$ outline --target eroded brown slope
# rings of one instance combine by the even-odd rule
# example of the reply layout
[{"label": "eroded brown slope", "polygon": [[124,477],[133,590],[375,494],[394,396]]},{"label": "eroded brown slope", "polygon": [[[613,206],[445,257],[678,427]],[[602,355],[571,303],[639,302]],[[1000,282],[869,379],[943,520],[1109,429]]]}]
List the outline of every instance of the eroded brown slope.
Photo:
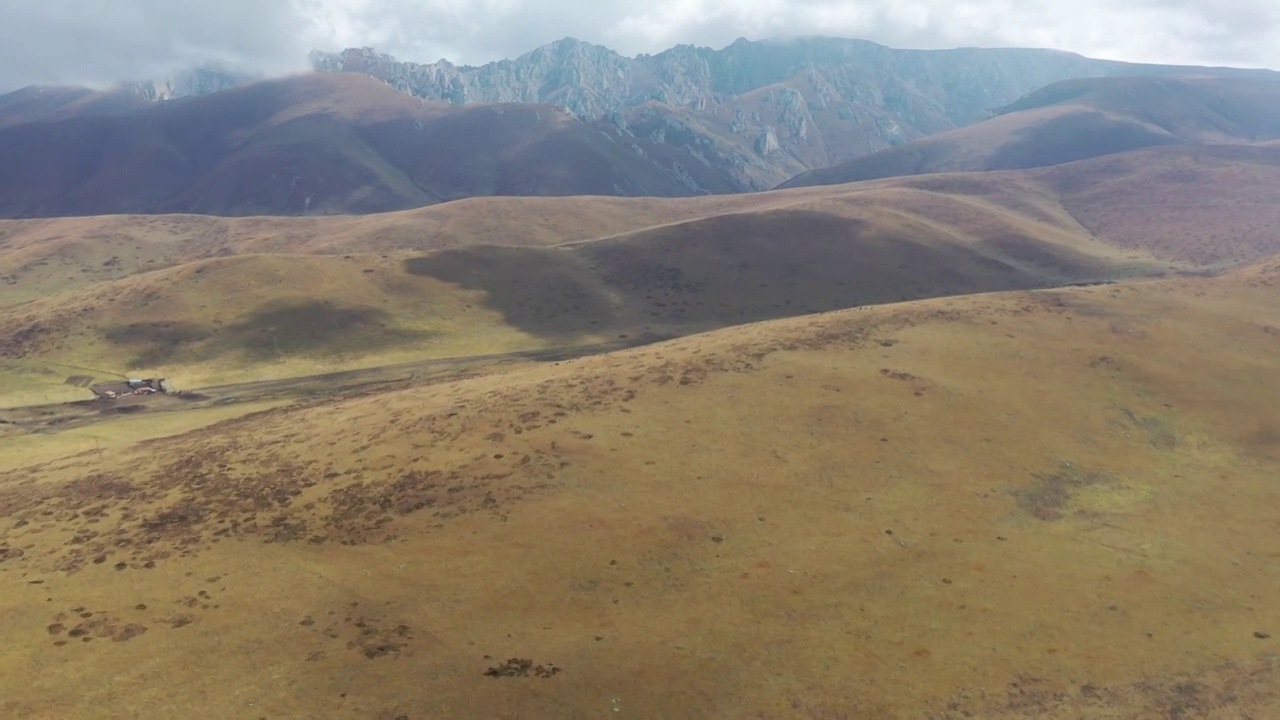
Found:
[{"label": "eroded brown slope", "polygon": [[[14,716],[167,716],[198,703],[206,717],[276,716],[571,717],[619,712],[648,717],[1092,718],[1177,716],[1264,717],[1280,710],[1272,648],[1280,617],[1267,599],[1280,591],[1273,537],[1280,422],[1270,391],[1278,375],[1280,281],[1273,264],[1224,277],[938,300],[747,326],[597,358],[245,418],[105,457],[87,454],[0,475],[3,711]],[[69,682],[110,673],[111,686]]]}]

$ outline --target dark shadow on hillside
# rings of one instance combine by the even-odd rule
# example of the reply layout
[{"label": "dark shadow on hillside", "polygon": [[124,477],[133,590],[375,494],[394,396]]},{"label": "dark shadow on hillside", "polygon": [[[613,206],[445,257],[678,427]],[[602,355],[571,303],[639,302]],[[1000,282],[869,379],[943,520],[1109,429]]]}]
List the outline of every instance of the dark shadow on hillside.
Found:
[{"label": "dark shadow on hillside", "polygon": [[649,321],[728,325],[869,305],[973,292],[1034,287],[1041,281],[1008,264],[961,246],[918,239],[907,232],[888,231],[861,220],[811,211],[783,211],[748,215],[726,215],[656,230],[620,240],[586,244],[576,248],[590,266],[597,267],[605,284]]},{"label": "dark shadow on hillside", "polygon": [[177,361],[200,361],[240,353],[255,361],[263,361],[298,355],[360,354],[431,338],[430,332],[393,327],[390,314],[378,308],[342,306],[326,300],[264,308],[239,322],[219,328],[185,323],[133,323],[107,330],[104,337],[111,342],[133,348],[139,354],[129,361],[130,368],[156,365]]},{"label": "dark shadow on hillside", "polygon": [[561,339],[617,328],[621,320],[605,288],[574,253],[555,249],[479,246],[443,251],[405,260],[404,267],[409,274],[431,278],[486,293],[485,305],[501,314],[508,323],[530,334]]},{"label": "dark shadow on hillside", "polygon": [[252,359],[269,360],[286,356],[370,351],[431,337],[430,332],[391,327],[392,317],[385,310],[369,307],[343,307],[328,301],[314,301],[263,310],[238,323],[228,326],[221,336],[229,349],[245,351]]},{"label": "dark shadow on hillside", "polygon": [[210,328],[188,322],[168,322],[158,323],[137,322],[107,329],[103,334],[104,339],[114,345],[128,347],[138,354],[128,362],[129,368],[152,367],[170,361],[182,353],[184,349],[209,337],[211,333]]},{"label": "dark shadow on hillside", "polygon": [[918,229],[889,227],[859,219],[805,209],[710,217],[615,238],[557,248],[473,247],[444,251],[404,261],[407,272],[486,292],[485,303],[522,331],[564,340],[581,333],[684,328],[692,331],[862,306],[972,293],[1052,287],[1064,281],[1094,280],[1109,275],[1106,264],[1029,237],[1010,235],[976,247],[950,241],[942,234],[923,237]]}]

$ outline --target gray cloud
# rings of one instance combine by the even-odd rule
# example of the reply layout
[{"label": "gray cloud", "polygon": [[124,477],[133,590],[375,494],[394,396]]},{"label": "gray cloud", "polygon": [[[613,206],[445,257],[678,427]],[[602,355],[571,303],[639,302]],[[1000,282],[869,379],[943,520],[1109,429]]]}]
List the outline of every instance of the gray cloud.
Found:
[{"label": "gray cloud", "polygon": [[271,73],[302,69],[315,30],[313,21],[287,0],[0,0],[0,89],[33,84],[83,84],[97,86],[120,80],[159,78],[175,70],[206,64]]},{"label": "gray cloud", "polygon": [[407,59],[429,62],[443,57],[470,65],[517,55],[566,35],[604,45],[626,54],[657,52],[679,42],[720,47],[736,39],[817,34],[860,37],[898,47],[1011,46],[1053,47],[1099,57],[1149,62],[1280,67],[1280,4],[1272,0],[793,0],[650,0],[640,3],[605,0],[0,0],[0,90],[27,84],[106,83],[118,79],[158,77],[178,68],[212,62],[276,73],[301,69],[307,49],[371,46]]},{"label": "gray cloud", "polygon": [[[578,0],[342,0],[329,5],[347,21],[338,26],[383,32],[379,49],[420,61],[446,57],[471,64],[511,56],[567,35],[609,46],[623,53],[656,52],[679,42],[720,47],[741,36],[757,39],[773,36],[821,34],[860,37],[899,47],[1010,46],[1052,47],[1100,57],[1150,62],[1280,67],[1280,5],[1272,0],[832,0],[649,0],[643,3]],[[334,45],[359,43],[357,32],[344,37]]]}]

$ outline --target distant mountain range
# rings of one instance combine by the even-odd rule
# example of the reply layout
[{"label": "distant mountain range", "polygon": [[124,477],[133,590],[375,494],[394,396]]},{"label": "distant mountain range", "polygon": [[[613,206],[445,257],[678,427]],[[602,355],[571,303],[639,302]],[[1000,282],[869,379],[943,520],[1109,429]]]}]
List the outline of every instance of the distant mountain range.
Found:
[{"label": "distant mountain range", "polygon": [[[801,175],[798,184],[947,170],[1037,166],[1164,142],[1272,140],[1272,95],[1215,95],[1218,81],[1278,88],[1280,74],[1256,70],[1127,64],[1049,50],[1006,49],[898,50],[860,40],[809,38],[785,41],[737,42],[720,50],[682,46],[632,59],[579,40],[565,39],[521,56],[479,67],[407,63],[366,48],[311,55],[315,73],[268,82],[211,68],[97,92],[81,88],[28,88],[0,97],[0,216],[19,217],[126,212],[195,212],[227,215],[361,213],[413,207],[476,195],[608,195],[689,196],[770,189]],[[1173,131],[1159,125],[1183,102],[1199,103]],[[1054,137],[1030,134],[1019,123],[1032,116],[1038,128],[1052,114]],[[1103,105],[1081,113],[1076,106],[1108,88],[1120,88]],[[1070,121],[1058,117],[1067,104],[1075,108]],[[1180,88],[1181,95],[1163,96],[1159,88]],[[987,157],[956,161],[955,153]]]},{"label": "distant mountain range", "polygon": [[569,195],[674,196],[734,192],[732,184],[696,167],[684,174],[669,171],[689,159],[672,149],[647,141],[640,155],[597,124],[583,123],[549,106],[519,104],[458,106],[408,97],[369,77],[351,73],[314,73],[161,103],[114,104],[106,101],[73,100],[75,106],[100,109],[54,121],[21,123],[0,129],[0,217],[40,217],[126,213],[193,213],[223,215],[285,215],[378,212],[424,206],[466,197],[494,195]]},{"label": "distant mountain range", "polygon": [[707,162],[727,166],[740,190],[768,189],[806,170],[825,167],[922,137],[971,124],[1047,85],[1068,79],[1138,75],[1272,76],[1266,71],[1135,64],[1092,59],[1061,51],[1028,49],[899,50],[862,40],[817,37],[783,41],[738,41],[720,50],[682,45],[655,55],[627,58],[601,46],[567,38],[518,57],[477,67],[457,66],[444,60],[429,64],[406,63],[368,48],[333,54],[314,52],[311,61],[317,70],[368,73],[413,96],[456,103],[538,103],[556,106],[583,120],[609,119],[626,133],[682,147]]}]

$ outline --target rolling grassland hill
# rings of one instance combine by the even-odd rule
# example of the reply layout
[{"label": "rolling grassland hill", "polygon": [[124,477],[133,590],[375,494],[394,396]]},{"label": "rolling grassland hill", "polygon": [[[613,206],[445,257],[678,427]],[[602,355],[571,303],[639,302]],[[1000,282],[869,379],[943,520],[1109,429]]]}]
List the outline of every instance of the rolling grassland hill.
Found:
[{"label": "rolling grassland hill", "polygon": [[[292,376],[423,359],[565,347],[644,337],[678,335],[757,320],[940,295],[1044,286],[1169,272],[1170,262],[1141,253],[1124,254],[1086,235],[1065,213],[1036,216],[1001,204],[1001,188],[991,186],[983,200],[899,188],[822,198],[797,197],[789,207],[709,216],[608,237],[547,247],[476,244],[424,253],[236,254],[189,262],[94,283],[12,305],[0,312],[0,355],[14,380],[4,402],[28,405],[33,394],[78,397],[85,392],[67,378],[157,374],[180,379],[184,387]],[[1027,200],[1015,187],[1006,194],[1010,204]]]},{"label": "rolling grassland hill", "polygon": [[1249,146],[1158,147],[1067,164],[1024,174],[1030,182],[1010,182],[1017,173],[916,176],[854,187],[681,199],[585,197],[563,198],[473,198],[407,211],[358,216],[228,218],[196,215],[121,215],[0,221],[0,307],[66,290],[195,261],[248,253],[289,254],[418,253],[476,245],[548,246],[620,235],[638,230],[733,213],[765,212],[892,187],[912,188],[927,193],[980,197],[998,191],[999,202],[1033,214],[1056,205],[1110,243],[1140,243],[1170,257],[1204,257],[1205,248],[1193,249],[1188,243],[1213,245],[1213,258],[1237,261],[1255,259],[1273,251],[1267,230],[1276,220],[1270,200],[1280,183],[1276,175],[1280,159],[1274,143]]},{"label": "rolling grassland hill", "polygon": [[1275,639],[1280,633],[1280,556],[1276,552],[1280,419],[1274,400],[1280,359],[1280,267],[1273,258],[1219,275],[931,299],[749,324],[575,361],[506,368],[474,378],[270,410],[106,453],[91,450],[0,472],[0,715],[33,718],[181,717],[197,706],[203,717],[453,718],[457,717],[870,718],[1106,719],[1124,717],[1268,717],[1280,711]]},{"label": "rolling grassland hill", "polygon": [[1246,144],[1276,139],[1280,132],[1280,78],[1144,77],[1078,78],[1050,85],[996,111],[993,118],[955,130],[932,135],[829,167],[805,172],[780,186],[793,187],[842,183],[890,177],[946,172],[1021,169],[1048,166],[1149,147],[1185,144]]},{"label": "rolling grassland hill", "polygon": [[1033,171],[936,175],[727,198],[687,199],[475,199],[404,213],[359,217],[305,218],[110,217],[9,222],[0,231],[0,367],[8,387],[0,403],[10,406],[84,397],[69,379],[159,373],[186,387],[296,376],[424,359],[550,349],[680,335],[754,321],[864,305],[961,294],[1218,270],[1280,252],[1271,229],[1280,219],[1270,198],[1280,183],[1280,159],[1272,148],[1212,147],[1151,149]]}]

